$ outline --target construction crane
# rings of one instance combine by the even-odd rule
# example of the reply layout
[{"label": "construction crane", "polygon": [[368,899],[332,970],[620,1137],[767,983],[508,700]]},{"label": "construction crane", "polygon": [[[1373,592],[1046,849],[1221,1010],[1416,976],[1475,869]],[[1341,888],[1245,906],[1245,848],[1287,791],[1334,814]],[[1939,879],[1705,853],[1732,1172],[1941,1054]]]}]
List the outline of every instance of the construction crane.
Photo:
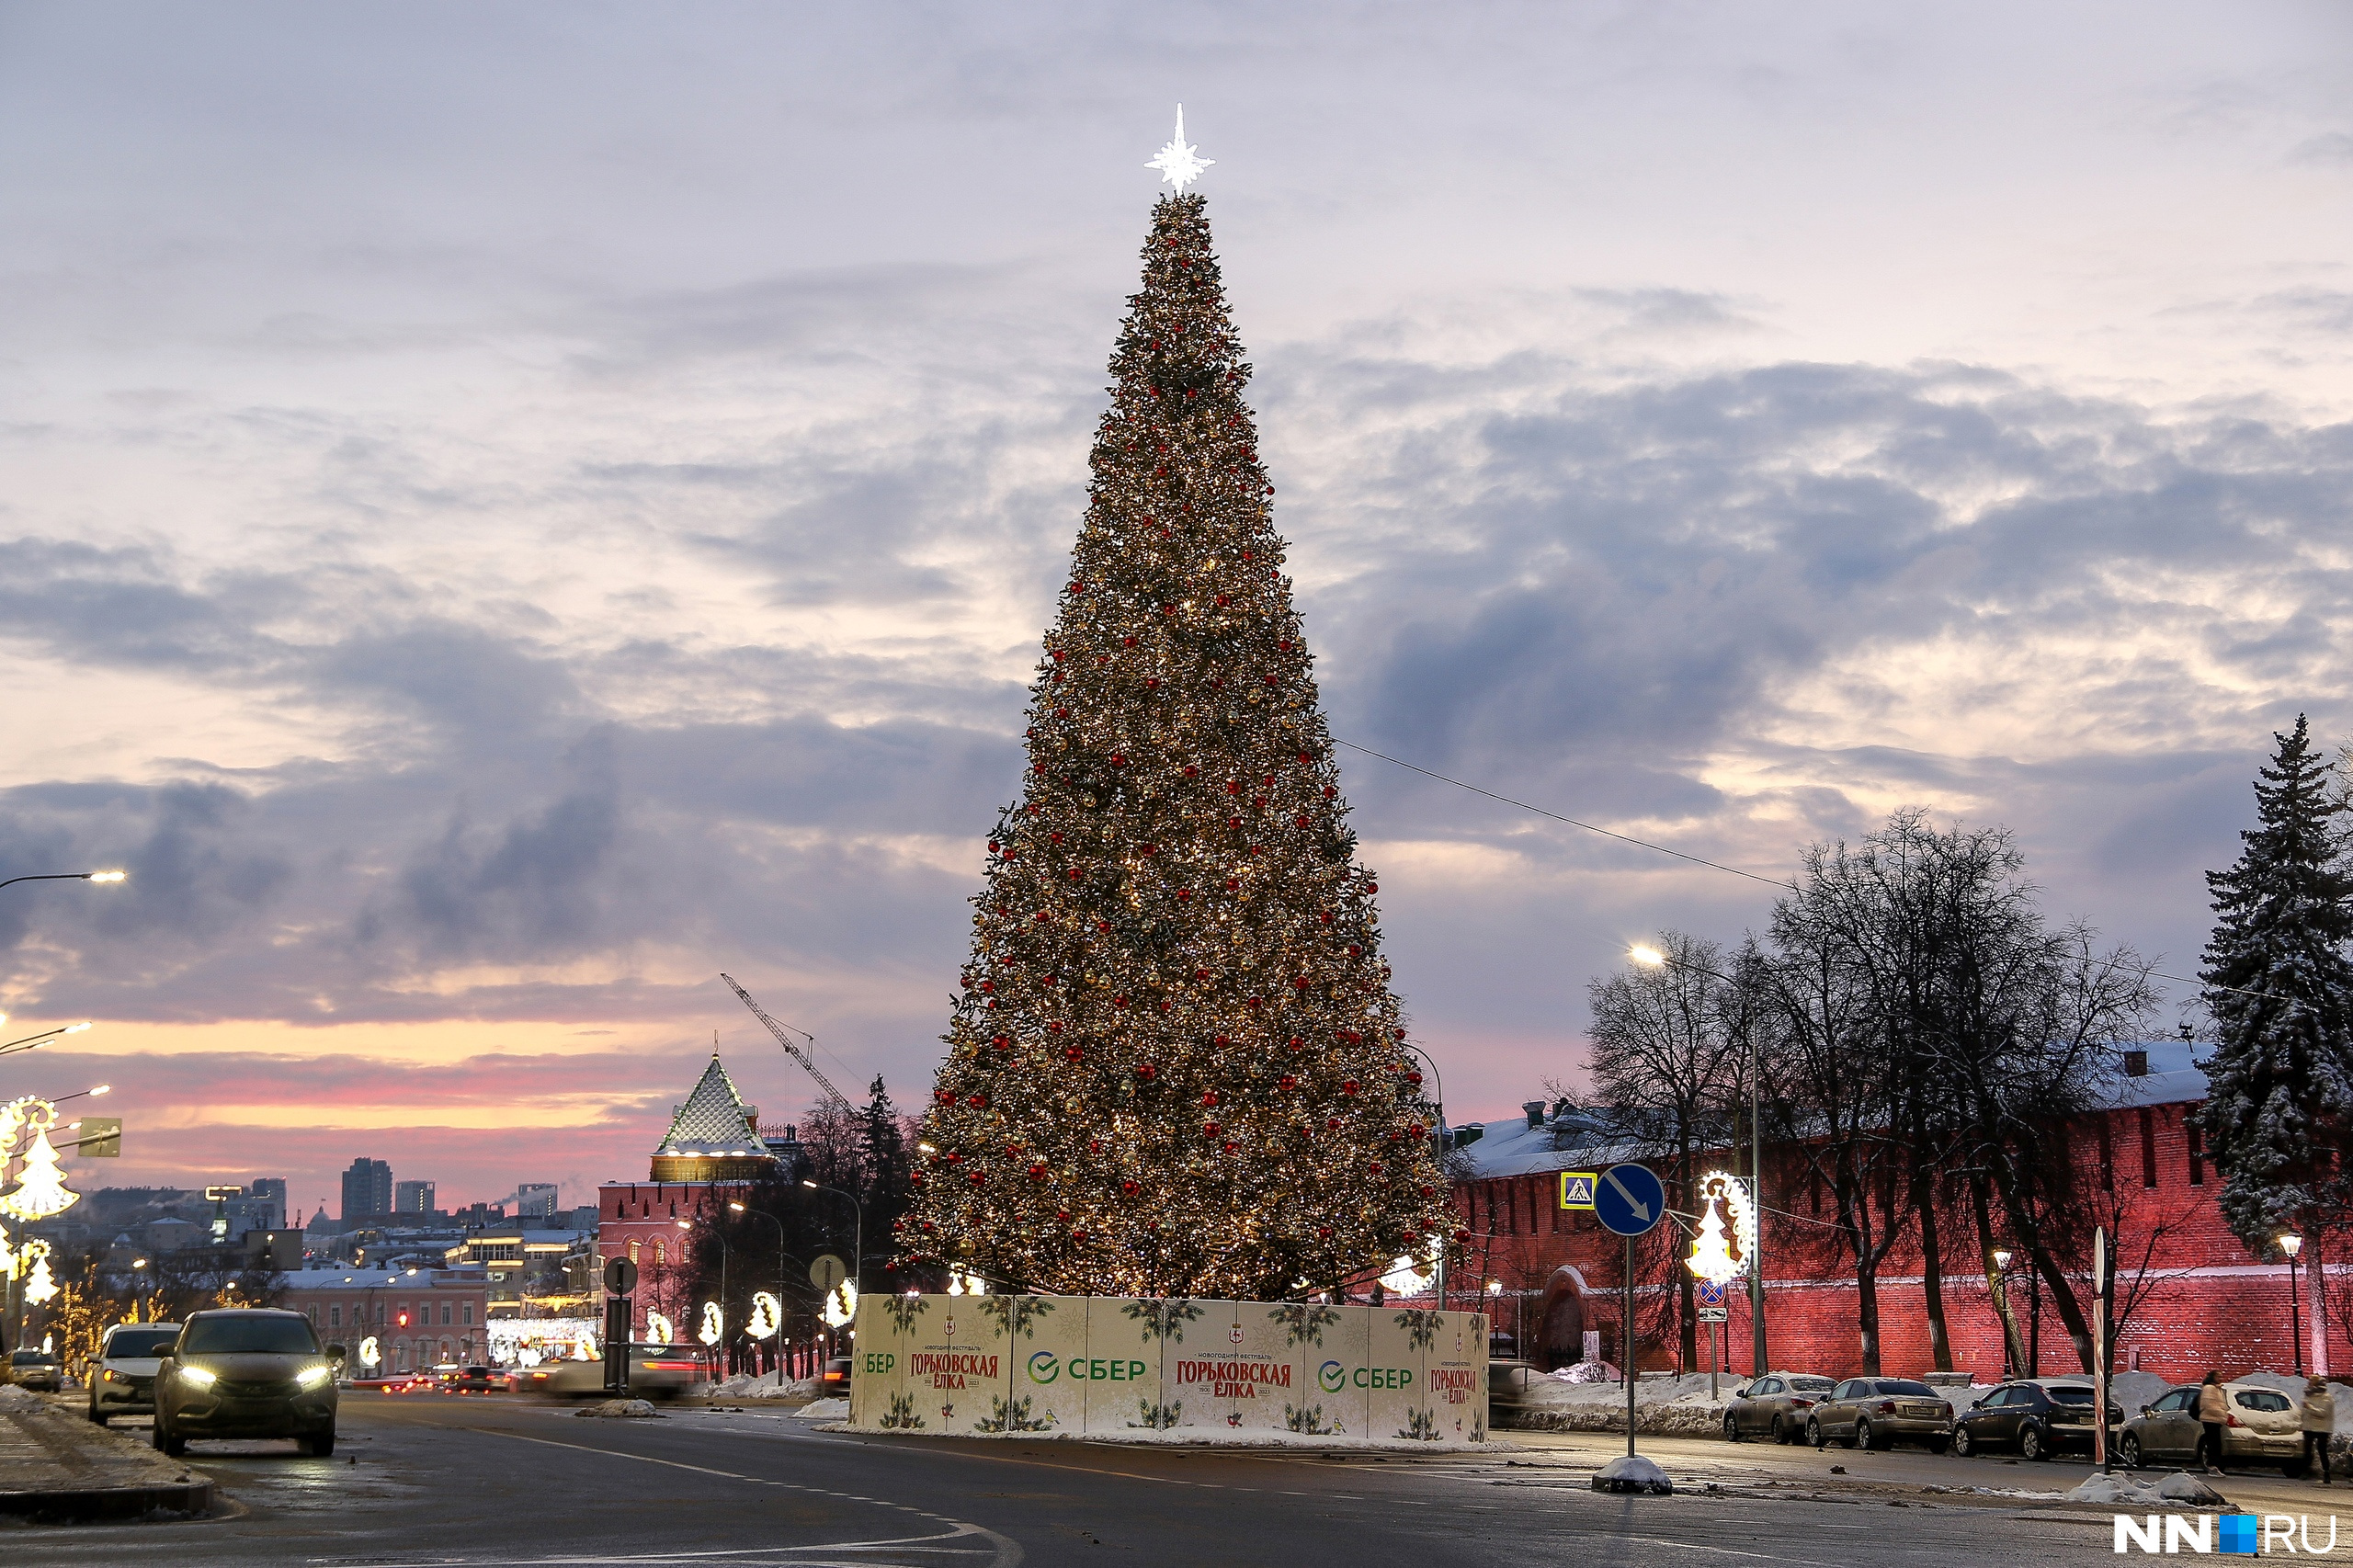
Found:
[{"label": "construction crane", "polygon": [[783,1025],[767,1014],[740,984],[723,972],[719,976],[757,1019],[764,1024],[786,1051],[802,1066],[831,1099],[847,1110],[854,1111],[856,1108],[821,1072],[809,1053],[790,1037],[797,1034],[813,1046],[815,1037]]}]

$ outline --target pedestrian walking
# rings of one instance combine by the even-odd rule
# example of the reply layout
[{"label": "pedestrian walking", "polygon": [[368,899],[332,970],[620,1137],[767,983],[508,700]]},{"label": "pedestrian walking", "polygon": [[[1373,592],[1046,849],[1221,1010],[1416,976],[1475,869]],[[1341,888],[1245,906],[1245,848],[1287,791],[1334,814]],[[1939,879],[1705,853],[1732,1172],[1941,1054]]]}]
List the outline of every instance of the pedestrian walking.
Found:
[{"label": "pedestrian walking", "polygon": [[2208,1473],[2225,1475],[2223,1437],[2226,1423],[2230,1418],[2228,1394],[2222,1385],[2218,1371],[2211,1370],[2205,1376],[2198,1399],[2197,1413],[2204,1430],[2203,1446]]},{"label": "pedestrian walking", "polygon": [[2300,1415],[2308,1472],[2316,1450],[2321,1481],[2324,1485],[2331,1483],[2330,1446],[2336,1428],[2336,1410],[2334,1397],[2325,1381],[2316,1376],[2310,1379],[2301,1404]]}]

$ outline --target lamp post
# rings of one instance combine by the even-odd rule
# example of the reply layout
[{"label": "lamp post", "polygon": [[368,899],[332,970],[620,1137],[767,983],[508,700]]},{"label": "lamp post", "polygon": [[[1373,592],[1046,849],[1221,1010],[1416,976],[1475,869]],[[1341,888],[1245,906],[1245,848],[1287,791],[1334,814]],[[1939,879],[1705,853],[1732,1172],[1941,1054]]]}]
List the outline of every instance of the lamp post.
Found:
[{"label": "lamp post", "polygon": [[1674,958],[1649,945],[1635,945],[1629,950],[1631,960],[1646,967],[1674,967],[1705,974],[1742,994],[1742,1029],[1748,1046],[1748,1085],[1751,1144],[1750,1174],[1754,1237],[1748,1270],[1752,1335],[1752,1378],[1764,1376],[1768,1368],[1762,1264],[1766,1208],[1761,1186],[1761,1099],[1759,1051],[1755,1030],[1748,1021],[1745,997],[1737,983],[1714,970]]},{"label": "lamp post", "polygon": [[[719,1298],[722,1332],[727,1320],[726,1315],[727,1277],[730,1251],[723,1236],[713,1227],[706,1226],[705,1233],[721,1244],[722,1262]],[[677,1228],[691,1232],[693,1226],[691,1221],[678,1221]],[[724,1365],[724,1350],[719,1350],[722,1377]],[[720,1345],[724,1346],[726,1340],[723,1331]]]},{"label": "lamp post", "polygon": [[852,1204],[855,1224],[854,1256],[849,1276],[862,1296],[864,1288],[862,1278],[862,1203],[856,1196],[841,1188],[827,1186],[804,1178],[800,1184],[804,1188],[826,1192],[844,1197]]},{"label": "lamp post", "polygon": [[[92,1027],[90,1022],[85,1021],[72,1025],[63,1026],[0,1045],[0,1056],[28,1051],[58,1038],[86,1031]],[[6,1023],[6,1015],[0,1013],[0,1023]]]},{"label": "lamp post", "polygon": [[119,869],[75,873],[28,874],[0,881],[0,889],[24,881],[63,880],[77,880],[100,884],[121,883],[126,878],[126,873]]},{"label": "lamp post", "polygon": [[[777,1231],[779,1250],[778,1273],[779,1284],[778,1300],[780,1315],[788,1298],[786,1288],[786,1237],[780,1219],[766,1211],[750,1210],[743,1202],[732,1200],[727,1204],[730,1210],[738,1214],[747,1214],[767,1220]],[[783,1358],[786,1346],[783,1325],[780,1322],[778,1330],[778,1382],[780,1388],[783,1382]]]},{"label": "lamp post", "polygon": [[2289,1291],[2291,1318],[2291,1333],[2295,1346],[2295,1369],[2298,1375],[2302,1375],[2305,1368],[2301,1324],[2301,1312],[2297,1290],[2297,1260],[2304,1239],[2299,1233],[2288,1232],[2278,1237],[2278,1246],[2286,1257],[2290,1272]]},{"label": "lamp post", "polygon": [[[1447,1254],[1451,1239],[1441,1234],[1434,1256],[1434,1285],[1438,1310],[1444,1312],[1447,1303]],[[1411,1054],[1419,1058],[1429,1069],[1437,1094],[1434,1102],[1437,1127],[1443,1129],[1446,1125],[1443,1105],[1442,1075],[1435,1061],[1425,1049],[1408,1043],[1406,1048]]]}]

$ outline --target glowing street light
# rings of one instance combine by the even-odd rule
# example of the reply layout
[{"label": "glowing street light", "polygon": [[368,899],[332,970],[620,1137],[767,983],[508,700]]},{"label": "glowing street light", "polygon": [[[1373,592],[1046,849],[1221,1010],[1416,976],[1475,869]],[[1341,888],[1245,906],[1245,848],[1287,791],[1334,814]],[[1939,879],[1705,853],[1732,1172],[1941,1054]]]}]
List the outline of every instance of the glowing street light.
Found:
[{"label": "glowing street light", "polygon": [[2297,1293],[2297,1260],[2303,1243],[2302,1235],[2292,1232],[2285,1232],[2277,1238],[2277,1245],[2287,1259],[2290,1276],[2290,1301],[2291,1312],[2291,1334],[2295,1343],[2296,1372],[2302,1376],[2305,1368],[2301,1323],[2301,1310]]},{"label": "glowing street light", "polygon": [[58,873],[24,875],[0,881],[0,889],[23,881],[72,880],[77,880],[102,884],[116,884],[125,881],[127,873],[119,869],[73,873]]},{"label": "glowing street light", "polygon": [[[61,1037],[87,1031],[93,1026],[88,1020],[51,1029],[0,1045],[0,1056],[29,1051]],[[0,1023],[6,1023],[6,1015],[0,1013]]]}]

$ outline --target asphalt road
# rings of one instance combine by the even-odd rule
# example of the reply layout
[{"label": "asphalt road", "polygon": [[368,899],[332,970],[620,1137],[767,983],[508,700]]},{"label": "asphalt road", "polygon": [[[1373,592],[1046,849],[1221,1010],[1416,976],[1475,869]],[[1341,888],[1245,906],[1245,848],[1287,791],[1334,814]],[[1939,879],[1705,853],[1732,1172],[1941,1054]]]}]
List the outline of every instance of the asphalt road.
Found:
[{"label": "asphalt road", "polygon": [[[1672,1441],[1646,1444],[1689,1489],[1671,1498],[1620,1499],[1591,1492],[1586,1477],[1612,1449],[1608,1438],[1552,1438],[1490,1456],[1369,1457],[872,1437],[821,1432],[783,1413],[676,1407],[663,1420],[577,1419],[569,1409],[506,1398],[352,1395],[345,1400],[340,1450],[331,1460],[297,1458],[289,1444],[196,1444],[189,1460],[219,1481],[233,1508],[215,1520],[0,1532],[0,1554],[45,1565],[465,1565],[470,1568],[586,1564],[1006,1568],[1017,1562],[1338,1568],[1620,1564],[2063,1562],[2113,1558],[2108,1516],[1961,1496],[1927,1503],[1910,1483],[1825,1493],[1830,1463],[1917,1461],[1953,1482],[1954,1461]],[[2020,1484],[2018,1470],[1969,1461],[1988,1485]],[[2034,1467],[2037,1486],[2072,1484],[2048,1467]]]}]

